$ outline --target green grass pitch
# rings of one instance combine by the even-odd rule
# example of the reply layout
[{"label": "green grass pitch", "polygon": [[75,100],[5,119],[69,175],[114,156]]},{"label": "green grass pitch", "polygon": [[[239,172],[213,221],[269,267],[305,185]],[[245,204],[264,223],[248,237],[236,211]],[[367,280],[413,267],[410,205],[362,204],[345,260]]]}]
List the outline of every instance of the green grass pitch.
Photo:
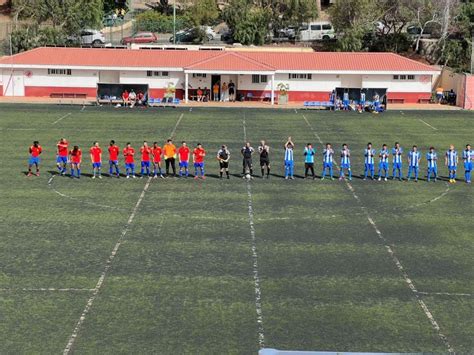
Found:
[{"label": "green grass pitch", "polygon": [[[228,109],[169,109],[131,110],[95,107],[20,106],[4,105],[0,107],[1,162],[0,167],[0,353],[54,354],[64,351],[89,300],[93,300],[74,338],[72,349],[77,354],[181,354],[249,354],[258,352],[259,346],[292,350],[420,352],[447,353],[448,345],[458,353],[474,353],[474,224],[472,187],[462,182],[448,186],[446,182],[385,182],[361,181],[363,147],[370,140],[376,148],[399,141],[406,150],[416,143],[424,155],[430,145],[435,145],[441,158],[450,142],[460,151],[467,142],[473,143],[474,114],[463,112],[390,112],[380,115],[284,110]],[[172,179],[102,179],[55,177],[55,144],[62,135],[85,150],[97,139],[105,149],[109,140],[114,138],[122,148],[127,140],[137,149],[143,140],[163,142],[174,131],[176,141],[202,142],[207,152],[207,181]],[[350,187],[341,181],[283,180],[283,143],[289,135],[295,140],[296,174],[303,175],[303,144],[313,142],[321,154],[319,139],[333,143],[337,151],[344,141],[350,145],[355,178]],[[245,134],[255,147],[262,138],[270,143],[273,175],[270,180],[255,179],[249,183],[237,176],[241,171],[240,149]],[[33,140],[39,140],[44,148],[41,177],[26,178],[27,148]],[[218,180],[216,151],[223,142],[231,149],[231,180]],[[107,268],[107,261],[122,236],[120,247]],[[443,178],[448,173],[441,162],[439,169]],[[320,154],[314,167],[320,175]],[[83,164],[83,173],[90,173],[89,163]],[[97,290],[97,284],[105,269],[105,278]],[[410,279],[417,292],[410,289],[406,277]],[[394,260],[400,261],[405,277]],[[259,326],[257,308],[263,321]],[[257,286],[262,298],[255,297]]]}]

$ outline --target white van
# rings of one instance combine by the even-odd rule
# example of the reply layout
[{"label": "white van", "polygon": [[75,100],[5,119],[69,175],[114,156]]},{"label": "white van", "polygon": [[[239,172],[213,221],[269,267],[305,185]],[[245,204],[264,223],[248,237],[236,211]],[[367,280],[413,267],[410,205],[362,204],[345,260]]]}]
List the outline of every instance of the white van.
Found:
[{"label": "white van", "polygon": [[333,27],[331,23],[327,21],[322,21],[320,22],[312,22],[307,24],[303,24],[299,29],[299,37],[298,37],[300,41],[309,41],[326,40],[335,39],[335,32]]}]

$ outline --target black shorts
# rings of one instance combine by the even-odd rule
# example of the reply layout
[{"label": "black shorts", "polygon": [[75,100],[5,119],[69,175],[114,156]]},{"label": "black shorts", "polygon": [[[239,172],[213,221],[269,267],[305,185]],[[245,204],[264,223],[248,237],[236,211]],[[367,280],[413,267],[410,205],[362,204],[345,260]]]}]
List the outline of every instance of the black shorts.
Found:
[{"label": "black shorts", "polygon": [[228,169],[229,165],[229,162],[224,162],[220,161],[219,163],[220,169]]},{"label": "black shorts", "polygon": [[233,89],[229,89],[229,95],[234,95],[235,94],[235,90]]},{"label": "black shorts", "polygon": [[267,168],[270,164],[270,163],[269,159],[260,159],[260,166],[262,167],[266,166]]},{"label": "black shorts", "polygon": [[250,158],[244,158],[243,163],[244,168],[247,167],[252,168],[252,159]]}]

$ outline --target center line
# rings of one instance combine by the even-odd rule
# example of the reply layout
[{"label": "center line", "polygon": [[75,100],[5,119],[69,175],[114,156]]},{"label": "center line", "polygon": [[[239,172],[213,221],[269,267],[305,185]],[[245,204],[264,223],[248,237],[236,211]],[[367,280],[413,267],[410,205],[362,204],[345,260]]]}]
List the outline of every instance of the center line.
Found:
[{"label": "center line", "polygon": [[[256,236],[254,222],[253,201],[252,197],[251,184],[248,179],[246,183],[247,185],[248,209],[248,217],[250,229],[250,233],[252,242],[253,273],[255,293],[255,304],[257,316],[258,334],[258,341],[260,349],[265,348],[265,341],[263,321],[261,294],[260,279],[258,269],[258,257],[256,243]],[[245,110],[244,112],[243,123],[244,141],[247,142],[247,134],[246,127]]]},{"label": "center line", "polygon": [[439,130],[425,121],[421,119],[417,119],[434,130]]},{"label": "center line", "polygon": [[73,113],[69,113],[65,114],[64,116],[62,116],[51,124],[53,125],[55,124],[67,117],[71,115]]},{"label": "center line", "polygon": [[[380,240],[382,241],[386,250],[413,294],[421,308],[422,308],[426,316],[429,320],[432,326],[436,331],[439,337],[443,342],[447,348],[449,353],[455,353],[447,338],[442,332],[440,327],[429,309],[420,296],[421,293],[417,290],[413,282],[409,277],[400,261],[384,236],[372,218],[368,210],[362,203],[359,197],[356,193],[351,183],[346,180],[346,185],[354,197],[360,204],[366,215],[367,219],[375,231]],[[321,145],[325,145],[308,120],[305,115],[302,115],[308,126]],[[337,162],[334,166],[338,167]]]},{"label": "center line", "polygon": [[[112,265],[112,263],[125,237],[128,232],[148,189],[153,178],[149,177],[142,191],[136,204],[133,209],[121,234],[111,253],[106,262],[105,267],[93,291],[91,296],[88,300],[84,309],[73,331],[63,352],[63,355],[67,355],[71,353],[76,340],[87,315],[92,307],[92,306],[100,291],[107,275]],[[178,126],[185,114],[181,114],[175,126],[174,127],[170,137],[173,138],[176,132]]]}]

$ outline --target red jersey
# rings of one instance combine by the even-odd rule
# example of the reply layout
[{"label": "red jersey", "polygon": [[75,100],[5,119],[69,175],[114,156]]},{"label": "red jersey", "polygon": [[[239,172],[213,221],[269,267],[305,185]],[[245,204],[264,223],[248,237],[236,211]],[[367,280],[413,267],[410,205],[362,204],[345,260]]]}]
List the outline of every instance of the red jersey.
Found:
[{"label": "red jersey", "polygon": [[178,149],[179,159],[181,162],[185,161],[189,161],[190,150],[189,147],[182,146]]},{"label": "red jersey", "polygon": [[153,156],[153,159],[154,163],[158,163],[161,162],[162,148],[158,146],[158,147],[150,149]]},{"label": "red jersey", "polygon": [[117,161],[118,159],[118,155],[120,150],[118,146],[116,145],[111,145],[113,146],[109,146],[108,150],[109,154],[109,160],[112,161]]},{"label": "red jersey", "polygon": [[148,147],[143,146],[140,148],[141,156],[141,160],[144,161],[150,161],[151,148],[147,146]]},{"label": "red jersey", "polygon": [[82,157],[82,153],[81,149],[76,150],[78,151],[71,150],[69,153],[71,159],[71,163],[81,163]]},{"label": "red jersey", "polygon": [[92,162],[95,163],[100,163],[101,161],[102,148],[94,146],[90,148],[90,153],[92,157]]},{"label": "red jersey", "polygon": [[205,150],[202,148],[195,148],[193,152],[194,158],[194,162],[198,163],[202,163],[204,162],[204,158],[206,154]]},{"label": "red jersey", "polygon": [[58,142],[57,145],[57,151],[59,156],[63,157],[67,157],[68,155],[68,143],[65,139],[63,142]]},{"label": "red jersey", "polygon": [[135,152],[134,148],[130,147],[131,148],[126,147],[123,151],[123,154],[125,158],[125,163],[130,164],[130,163],[134,163],[134,156]]},{"label": "red jersey", "polygon": [[36,146],[32,145],[29,149],[29,153],[31,154],[31,157],[38,157],[42,152],[42,147],[40,145]]}]

